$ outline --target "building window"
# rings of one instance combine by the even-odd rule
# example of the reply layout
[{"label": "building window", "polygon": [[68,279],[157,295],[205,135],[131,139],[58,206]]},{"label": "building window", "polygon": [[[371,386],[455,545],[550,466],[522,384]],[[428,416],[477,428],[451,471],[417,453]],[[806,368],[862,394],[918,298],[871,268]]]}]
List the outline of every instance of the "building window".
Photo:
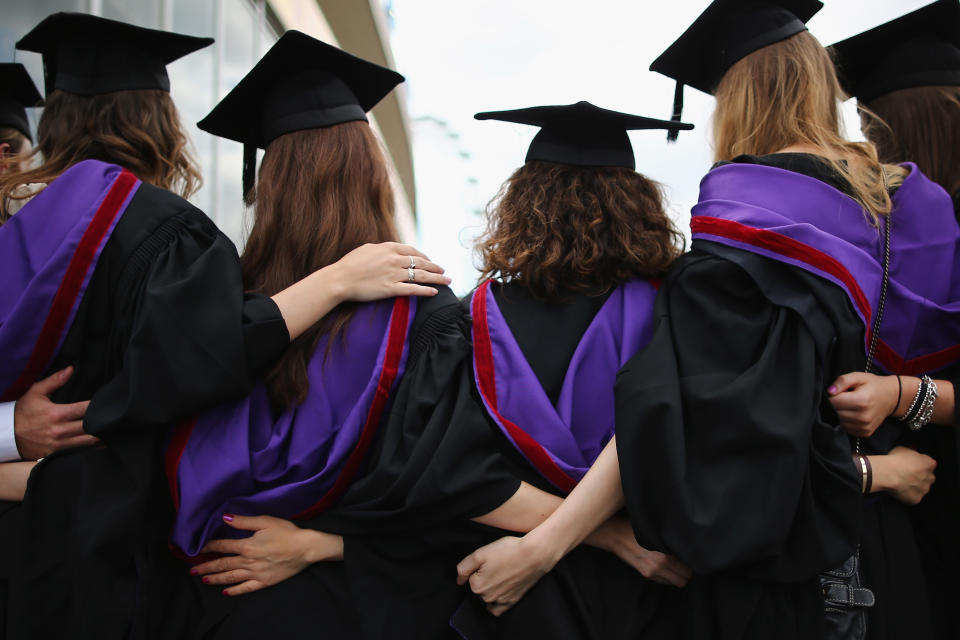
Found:
[{"label": "building window", "polygon": [[[214,37],[218,42],[170,65],[171,92],[192,143],[196,159],[203,173],[204,185],[190,200],[213,219],[217,224],[241,249],[244,238],[241,180],[242,147],[237,143],[217,139],[200,131],[195,125],[240,79],[279,37],[279,23],[264,0],[33,0],[5,7],[0,25],[0,51],[14,51],[15,42],[49,14],[59,11],[81,11],[146,27],[171,30],[192,35]],[[42,88],[42,61],[37,53],[17,52],[16,61],[24,63],[38,86]]]}]

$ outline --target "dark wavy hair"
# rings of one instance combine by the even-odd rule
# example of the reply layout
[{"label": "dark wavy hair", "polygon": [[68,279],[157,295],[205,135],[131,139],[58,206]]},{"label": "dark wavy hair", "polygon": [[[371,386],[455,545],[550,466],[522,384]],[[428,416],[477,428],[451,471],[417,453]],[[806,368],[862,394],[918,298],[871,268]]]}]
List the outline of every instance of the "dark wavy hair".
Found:
[{"label": "dark wavy hair", "polygon": [[13,192],[21,184],[51,182],[73,165],[84,160],[94,159],[121,165],[144,181],[187,197],[200,188],[202,177],[188,149],[189,142],[170,94],[160,90],[127,90],[91,96],[81,96],[55,90],[49,96],[38,126],[38,142],[31,155],[41,154],[43,161],[38,167],[24,171],[12,170],[0,176],[0,204],[16,197]]},{"label": "dark wavy hair", "polygon": [[[268,295],[273,295],[317,270],[335,262],[352,250],[366,243],[376,243],[397,240],[394,222],[394,195],[383,151],[368,122],[355,121],[318,129],[304,130],[285,134],[270,143],[264,156],[256,186],[247,194],[247,204],[255,206],[253,227],[241,258],[244,283],[248,289]],[[328,345],[345,330],[356,309],[356,304],[345,303],[292,342],[265,379],[272,409],[279,413],[302,402],[308,391],[307,367],[323,334],[330,334]]]},{"label": "dark wavy hair", "polygon": [[619,284],[636,277],[656,277],[664,274],[683,249],[683,237],[665,213],[661,185],[632,170],[618,167],[589,168],[531,160],[520,168],[506,181],[487,209],[487,228],[475,246],[480,259],[481,279],[517,280],[537,298],[548,299],[575,291],[607,291]]}]

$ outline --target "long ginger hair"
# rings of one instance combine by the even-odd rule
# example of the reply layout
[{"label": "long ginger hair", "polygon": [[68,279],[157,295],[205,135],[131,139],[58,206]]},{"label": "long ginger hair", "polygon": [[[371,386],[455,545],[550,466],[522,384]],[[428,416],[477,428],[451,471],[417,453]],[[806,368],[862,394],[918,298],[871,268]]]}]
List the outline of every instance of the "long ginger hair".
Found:
[{"label": "long ginger hair", "polygon": [[875,98],[868,103],[859,105],[863,134],[877,147],[879,158],[882,162],[894,163],[908,161],[914,162],[922,172],[945,189],[955,198],[960,192],[960,86],[925,86],[902,89]]},{"label": "long ginger hair", "polygon": [[662,276],[682,250],[682,236],[665,213],[660,185],[631,169],[619,167],[582,167],[531,160],[520,168],[507,180],[488,207],[486,232],[477,242],[476,249],[480,259],[482,278],[515,279],[536,297],[547,299],[573,291],[605,291],[632,278]]},{"label": "long ginger hair", "polygon": [[[394,195],[382,147],[367,122],[355,121],[318,129],[303,130],[286,134],[270,142],[263,159],[257,183],[247,196],[247,202],[254,207],[254,223],[241,260],[244,282],[247,289],[268,295],[273,295],[317,270],[333,263],[358,246],[395,240]],[[273,410],[279,413],[302,402],[308,390],[307,368],[321,337],[328,333],[331,341],[343,332],[352,316],[356,305],[345,304],[293,341],[267,376],[266,383]]]},{"label": "long ginger hair", "polygon": [[817,148],[833,168],[849,182],[854,196],[875,223],[878,216],[889,213],[892,204],[888,189],[902,182],[905,171],[898,167],[881,165],[875,147],[869,143],[849,141],[842,135],[840,105],[844,97],[830,55],[808,31],[802,31],[794,36],[752,52],[737,62],[725,74],[715,90],[716,106],[713,119],[715,161],[730,160],[742,154],[766,155],[794,145],[807,145]]},{"label": "long ginger hair", "polygon": [[[196,191],[202,183],[201,175],[188,149],[189,143],[177,110],[169,94],[161,90],[126,90],[84,97],[55,89],[48,97],[38,126],[37,145],[26,158],[40,155],[43,160],[39,166],[25,170],[12,170],[0,176],[0,204],[24,196],[15,193],[19,185],[30,183],[50,183],[75,164],[84,160],[95,159],[120,165],[144,181],[187,197]],[[0,222],[7,218],[0,206]]]}]

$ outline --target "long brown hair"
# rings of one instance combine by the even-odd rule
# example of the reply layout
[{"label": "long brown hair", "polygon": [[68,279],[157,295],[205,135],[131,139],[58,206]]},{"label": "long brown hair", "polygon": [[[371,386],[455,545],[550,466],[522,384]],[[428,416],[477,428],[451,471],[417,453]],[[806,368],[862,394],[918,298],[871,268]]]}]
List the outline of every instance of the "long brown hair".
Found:
[{"label": "long brown hair", "polygon": [[[245,287],[267,295],[273,295],[317,270],[333,263],[361,244],[395,240],[394,196],[382,148],[367,122],[358,121],[285,134],[270,143],[263,159],[257,184],[247,197],[248,203],[255,206],[255,220],[241,260]],[[267,376],[266,381],[273,409],[280,412],[302,402],[308,390],[307,367],[321,337],[329,333],[331,341],[346,328],[355,306],[342,304],[338,310],[294,340]]]},{"label": "long brown hair", "polygon": [[898,167],[881,166],[873,144],[847,141],[842,135],[840,109],[843,94],[830,55],[809,32],[804,31],[782,41],[762,48],[742,58],[725,73],[715,92],[717,101],[713,119],[715,161],[729,160],[742,154],[766,155],[794,145],[807,145],[817,148],[833,168],[850,183],[854,196],[876,223],[877,216],[890,212],[892,204],[887,188],[901,181],[905,172]]},{"label": "long brown hair", "polygon": [[187,197],[198,189],[203,180],[188,150],[189,143],[176,108],[169,93],[159,90],[127,90],[91,96],[81,96],[55,90],[48,97],[38,127],[38,143],[31,155],[40,154],[44,160],[38,167],[22,171],[11,171],[0,177],[0,204],[18,196],[13,193],[19,185],[29,183],[49,183],[73,165],[84,160],[95,159],[123,166],[144,181]]},{"label": "long brown hair", "polygon": [[552,298],[566,292],[581,290],[609,290],[618,284],[636,277],[652,277],[664,274],[682,249],[682,237],[664,211],[661,189],[657,183],[630,169],[617,167],[590,168],[536,161],[531,161],[519,168],[505,183],[488,207],[486,232],[477,242],[477,252],[481,261],[482,278],[516,279],[536,297]]},{"label": "long brown hair", "polygon": [[927,86],[897,90],[874,99],[865,105],[859,105],[863,133],[876,147],[881,161],[891,163],[913,161],[923,173],[939,184],[953,196],[960,193],[960,86]]}]

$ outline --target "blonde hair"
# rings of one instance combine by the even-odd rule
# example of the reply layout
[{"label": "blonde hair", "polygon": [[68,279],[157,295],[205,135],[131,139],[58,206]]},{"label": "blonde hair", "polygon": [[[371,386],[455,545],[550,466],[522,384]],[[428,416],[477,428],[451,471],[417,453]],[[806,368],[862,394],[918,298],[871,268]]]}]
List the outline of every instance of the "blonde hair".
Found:
[{"label": "blonde hair", "polygon": [[842,136],[840,105],[844,97],[830,55],[809,32],[803,31],[785,40],[754,51],[733,65],[722,78],[715,92],[717,101],[714,117],[715,161],[729,160],[743,154],[766,155],[794,145],[807,145],[818,149],[833,169],[849,182],[853,196],[876,223],[878,216],[890,213],[892,204],[888,189],[901,183],[907,172],[900,167],[880,164],[875,146],[869,143],[849,141]]}]

